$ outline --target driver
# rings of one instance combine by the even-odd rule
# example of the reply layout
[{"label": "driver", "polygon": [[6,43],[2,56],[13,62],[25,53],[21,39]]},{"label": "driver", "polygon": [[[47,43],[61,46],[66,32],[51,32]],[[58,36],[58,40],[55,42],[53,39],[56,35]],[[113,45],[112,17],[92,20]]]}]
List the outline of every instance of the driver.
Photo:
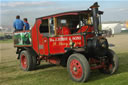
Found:
[{"label": "driver", "polygon": [[60,21],[60,25],[61,24],[57,31],[57,34],[63,35],[67,35],[72,33],[71,32],[69,28],[68,29],[68,25],[66,21],[66,19],[65,21],[64,19]]}]

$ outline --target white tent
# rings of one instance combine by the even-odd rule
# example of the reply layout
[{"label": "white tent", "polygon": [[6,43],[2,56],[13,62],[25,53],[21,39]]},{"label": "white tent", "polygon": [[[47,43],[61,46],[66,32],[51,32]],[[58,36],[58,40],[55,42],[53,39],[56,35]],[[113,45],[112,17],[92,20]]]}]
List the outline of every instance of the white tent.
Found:
[{"label": "white tent", "polygon": [[0,29],[4,29],[1,27],[0,25]]},{"label": "white tent", "polygon": [[121,32],[121,25],[118,23],[112,23],[108,24],[102,24],[102,30],[111,30],[112,32],[112,34],[116,34]]},{"label": "white tent", "polygon": [[3,29],[0,25],[0,31],[4,30]]},{"label": "white tent", "polygon": [[127,28],[121,28],[122,32],[124,30],[128,30]]}]

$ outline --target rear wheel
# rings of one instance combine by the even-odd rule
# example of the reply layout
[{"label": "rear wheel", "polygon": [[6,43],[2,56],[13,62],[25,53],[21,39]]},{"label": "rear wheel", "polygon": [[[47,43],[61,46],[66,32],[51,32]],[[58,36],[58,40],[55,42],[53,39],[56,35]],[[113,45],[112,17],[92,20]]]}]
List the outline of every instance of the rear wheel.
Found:
[{"label": "rear wheel", "polygon": [[77,82],[83,82],[87,81],[88,78],[90,73],[90,67],[88,62],[84,55],[77,53],[73,54],[68,58],[67,66],[67,69],[72,79],[73,80]]},{"label": "rear wheel", "polygon": [[20,63],[21,69],[25,71],[29,71],[35,69],[36,65],[36,61],[37,63],[36,58],[36,57],[31,54],[33,53],[29,52],[31,51],[25,50],[21,52],[20,55]]},{"label": "rear wheel", "polygon": [[117,54],[116,56],[115,52],[109,49],[107,55],[107,57],[104,68],[99,69],[100,71],[101,72],[107,74],[112,74],[116,72],[118,68],[119,64],[119,60]]}]

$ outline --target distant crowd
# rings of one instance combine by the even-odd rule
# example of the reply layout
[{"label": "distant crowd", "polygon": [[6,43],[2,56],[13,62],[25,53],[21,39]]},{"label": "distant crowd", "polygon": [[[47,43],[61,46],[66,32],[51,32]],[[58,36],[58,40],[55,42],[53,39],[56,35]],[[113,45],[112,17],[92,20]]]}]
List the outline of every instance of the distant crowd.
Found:
[{"label": "distant crowd", "polygon": [[17,14],[16,19],[13,24],[14,29],[15,27],[15,32],[19,31],[28,30],[30,29],[30,26],[26,17],[25,19],[24,17],[23,21],[21,20],[19,14],[18,16]]}]

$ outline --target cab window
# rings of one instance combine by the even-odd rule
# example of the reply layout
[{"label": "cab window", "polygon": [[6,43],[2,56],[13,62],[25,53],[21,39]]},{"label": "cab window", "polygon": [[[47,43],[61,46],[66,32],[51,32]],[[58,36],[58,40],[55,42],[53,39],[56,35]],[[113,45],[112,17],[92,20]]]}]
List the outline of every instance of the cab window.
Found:
[{"label": "cab window", "polygon": [[44,20],[42,20],[42,24],[41,22],[39,29],[40,33],[44,35],[44,36],[48,36],[49,32],[48,25],[48,19]]}]

